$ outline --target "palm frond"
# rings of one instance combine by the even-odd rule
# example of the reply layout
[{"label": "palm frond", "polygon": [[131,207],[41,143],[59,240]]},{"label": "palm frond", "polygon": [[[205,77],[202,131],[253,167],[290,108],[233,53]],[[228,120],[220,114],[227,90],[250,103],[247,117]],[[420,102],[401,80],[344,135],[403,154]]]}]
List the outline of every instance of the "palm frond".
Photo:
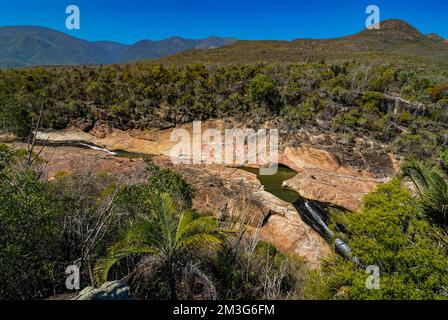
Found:
[{"label": "palm frond", "polygon": [[188,211],[186,211],[182,213],[178,226],[177,233],[179,235],[181,235],[190,223],[194,221],[197,218],[194,212]]},{"label": "palm frond", "polygon": [[218,224],[215,218],[210,216],[204,217],[199,216],[191,213],[187,213],[182,215],[179,224],[179,228],[177,232],[177,238],[181,238],[185,236],[187,237],[192,234],[205,232],[206,231],[211,231],[219,229]]},{"label": "palm frond", "polygon": [[219,234],[204,233],[200,233],[189,237],[187,237],[178,242],[178,246],[180,250],[184,250],[193,247],[204,247],[202,248],[210,247],[222,243],[222,239]]},{"label": "palm frond", "polygon": [[163,239],[164,243],[169,246],[173,245],[175,241],[175,235],[178,228],[178,216],[177,218],[178,209],[175,203],[172,199],[171,196],[165,193],[160,193],[156,192],[156,193],[151,194],[148,200],[148,204],[150,205],[151,216],[153,217],[154,221],[159,229],[159,237]]},{"label": "palm frond", "polygon": [[213,246],[221,243],[227,231],[222,230],[214,217],[205,217],[193,212],[184,212],[180,213],[178,207],[168,194],[155,192],[149,195],[147,202],[149,211],[139,217],[137,222],[128,230],[123,239],[109,248],[107,257],[99,260],[95,268],[95,275],[99,282],[106,282],[110,270],[117,262],[133,254],[153,254],[159,257],[162,264],[171,265],[182,257],[182,253],[194,247],[200,247],[204,248]]},{"label": "palm frond", "polygon": [[142,246],[138,246],[134,247],[129,246],[118,251],[113,252],[115,253],[110,252],[107,257],[98,260],[95,266],[94,270],[94,274],[96,279],[99,284],[101,284],[107,281],[110,270],[113,266],[121,260],[132,255],[139,254],[147,254],[154,253],[153,249],[149,247]]},{"label": "palm frond", "polygon": [[419,198],[426,215],[433,221],[444,225],[448,225],[448,183],[445,174],[436,165],[428,164],[418,161],[414,161],[403,167],[403,174],[411,179],[417,191],[417,194]]}]

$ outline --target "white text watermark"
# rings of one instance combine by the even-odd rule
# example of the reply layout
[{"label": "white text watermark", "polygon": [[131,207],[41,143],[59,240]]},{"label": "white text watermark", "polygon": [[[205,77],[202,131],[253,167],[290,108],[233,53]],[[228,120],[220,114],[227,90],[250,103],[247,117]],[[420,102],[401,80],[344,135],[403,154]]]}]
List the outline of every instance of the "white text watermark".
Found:
[{"label": "white text watermark", "polygon": [[177,128],[172,131],[170,138],[170,142],[177,142],[170,150],[171,161],[176,164],[223,164],[228,165],[243,166],[247,165],[260,167],[260,175],[272,175],[277,172],[278,164],[278,130],[274,129],[259,129],[256,131],[253,129],[226,129],[222,130],[209,128],[203,131],[201,121],[194,121],[192,127],[192,131],[185,128]]}]

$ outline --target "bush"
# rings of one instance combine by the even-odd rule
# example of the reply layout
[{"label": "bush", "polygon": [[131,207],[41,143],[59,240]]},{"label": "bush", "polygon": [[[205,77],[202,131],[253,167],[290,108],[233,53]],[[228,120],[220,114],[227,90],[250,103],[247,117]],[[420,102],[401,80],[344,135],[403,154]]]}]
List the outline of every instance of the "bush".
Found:
[{"label": "bush", "polygon": [[39,179],[38,174],[24,165],[21,156],[22,152],[14,151],[0,144],[0,283],[0,299],[36,299],[45,298],[53,294],[65,291],[65,267],[75,264],[80,266],[81,286],[90,285],[89,268],[99,254],[103,254],[107,244],[119,237],[126,217],[126,212],[115,211],[115,206],[110,205],[114,195],[115,186],[107,176],[88,172],[75,173],[71,175],[59,174],[55,181],[44,181]]},{"label": "bush", "polygon": [[241,299],[246,300],[269,299],[279,300],[282,299],[302,299],[304,296],[305,280],[307,269],[305,261],[298,257],[294,256],[288,256],[281,253],[273,246],[265,242],[256,239],[257,236],[245,235],[241,241],[239,234],[233,238],[227,240],[221,247],[216,256],[210,257],[207,261],[208,266],[212,268],[211,270],[219,295],[221,299]]},{"label": "bush", "polygon": [[443,169],[448,172],[448,148],[443,151],[441,151],[439,159],[441,163]]},{"label": "bush", "polygon": [[0,95],[0,134],[2,131],[7,132],[11,132],[15,134],[20,137],[28,136],[30,129],[31,118],[29,110],[22,105],[19,100],[15,100],[12,96],[6,96]]},{"label": "bush", "polygon": [[[446,257],[447,248],[445,242],[438,237],[439,230],[423,219],[416,201],[402,185],[398,179],[394,179],[389,183],[381,186],[375,191],[364,198],[363,210],[359,213],[351,213],[346,216],[345,227],[350,231],[344,237],[352,249],[355,256],[359,258],[363,267],[359,267],[339,257],[334,258],[325,265],[323,270],[325,277],[320,281],[325,290],[321,288],[316,289],[327,298],[350,299],[433,299],[446,298],[446,289],[448,285],[448,261]],[[366,288],[367,275],[365,268],[371,265],[378,266],[380,270],[380,290],[370,290]]]},{"label": "bush", "polygon": [[434,102],[436,102],[443,99],[448,99],[448,83],[445,83],[438,85],[428,89],[428,93],[433,101]]},{"label": "bush", "polygon": [[171,195],[180,206],[183,209],[190,209],[192,205],[192,201],[194,194],[194,190],[185,180],[180,173],[174,171],[169,169],[161,168],[157,166],[152,163],[148,165],[149,170],[148,187],[149,189],[156,190],[163,193],[167,193]]},{"label": "bush", "polygon": [[251,81],[249,87],[249,92],[251,97],[254,102],[259,103],[266,105],[269,110],[275,114],[279,114],[279,98],[279,94],[276,87],[276,83],[270,76],[262,74],[257,74]]},{"label": "bush", "polygon": [[57,222],[61,212],[57,210],[56,200],[49,191],[49,183],[38,180],[35,173],[29,170],[19,172],[7,171],[5,167],[12,161],[11,151],[0,145],[0,160],[2,172],[0,176],[0,280],[0,299],[33,299],[45,297],[55,289],[56,278],[60,275],[57,271],[60,252],[58,249],[61,242],[60,231]]}]

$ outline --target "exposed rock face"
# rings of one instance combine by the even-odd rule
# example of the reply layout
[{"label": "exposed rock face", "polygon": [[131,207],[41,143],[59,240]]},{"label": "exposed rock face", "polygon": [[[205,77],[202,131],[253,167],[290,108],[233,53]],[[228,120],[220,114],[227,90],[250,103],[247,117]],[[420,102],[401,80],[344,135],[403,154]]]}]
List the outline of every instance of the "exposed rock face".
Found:
[{"label": "exposed rock face", "polygon": [[[84,126],[80,127],[74,127],[60,131],[40,132],[37,134],[37,138],[42,141],[59,142],[78,142],[91,144],[109,149],[114,151],[119,150],[136,153],[171,156],[171,149],[183,141],[181,136],[176,138],[173,134],[173,130],[183,130],[183,132],[188,134],[193,143],[193,131],[199,129],[196,125],[191,124],[186,124],[173,128],[158,130],[139,130],[135,129],[126,131],[119,130],[97,122],[94,127],[88,132],[83,131]],[[207,120],[198,125],[201,136],[202,140],[197,143],[199,152],[195,149],[195,145],[191,142],[191,148],[183,154],[176,154],[176,157],[185,157],[192,160],[196,153],[200,153],[202,163],[223,163],[226,159],[223,152],[219,160],[215,159],[214,148],[215,143],[223,150],[225,146],[225,129],[229,126],[233,129],[241,129],[246,133],[249,129],[237,124],[223,120]],[[204,137],[208,129],[217,130],[222,136],[221,144],[218,144]],[[233,160],[224,163],[230,165],[236,164]],[[248,147],[245,145],[244,152],[247,154]],[[233,151],[237,152],[236,146]]]},{"label": "exposed rock face", "polygon": [[254,233],[258,232],[262,239],[271,243],[282,252],[293,253],[305,258],[309,261],[312,266],[317,267],[321,264],[321,259],[330,254],[330,247],[323,238],[302,220],[293,205],[285,202],[266,192],[260,192],[254,194],[265,207],[270,210],[270,215],[263,227],[257,229],[253,228],[248,231]]},{"label": "exposed rock face", "polygon": [[[196,190],[193,206],[200,213],[213,215],[218,219],[228,219],[237,218],[239,222],[248,225],[248,233],[257,234],[285,253],[295,253],[307,259],[312,267],[317,267],[324,256],[331,253],[330,247],[320,235],[302,221],[295,208],[291,205],[266,192],[255,175],[242,170],[215,164],[173,164],[168,155],[177,141],[169,141],[174,128],[162,130],[139,130],[121,131],[97,123],[93,129],[87,132],[74,128],[62,131],[39,134],[38,139],[60,142],[74,141],[91,143],[108,149],[157,155],[153,160],[162,167],[169,167],[181,173]],[[344,141],[337,137],[300,130],[294,134],[280,136],[278,163],[286,165],[299,173],[294,178],[284,182],[284,186],[297,192],[305,198],[335,204],[351,210],[358,209],[365,194],[371,192],[379,184],[388,180],[397,170],[397,161],[383,146],[360,139],[354,141]],[[140,159],[129,159],[117,158],[98,151],[75,148],[63,147],[57,149],[48,167],[48,175],[51,180],[59,170],[70,172],[90,166],[97,170],[110,172],[126,182],[138,183],[144,181],[147,175],[144,161]],[[246,129],[236,124],[223,120],[205,121],[201,127],[203,131],[209,128],[222,130],[228,127]],[[190,124],[179,127],[191,134],[194,127]],[[281,129],[281,124],[268,124],[266,128],[272,127]],[[203,153],[207,146],[202,143],[199,152]]]},{"label": "exposed rock face", "polygon": [[290,254],[296,254],[308,260],[311,267],[318,267],[325,256],[331,254],[331,248],[321,236],[305,223],[301,219],[295,208],[290,204],[281,200],[264,190],[256,175],[239,169],[216,165],[173,165],[167,157],[158,157],[153,160],[160,166],[167,166],[182,173],[190,184],[196,189],[196,195],[192,205],[198,212],[213,215],[218,219],[235,219],[249,226],[248,231],[253,234],[258,233],[262,239],[272,244],[281,251]]},{"label": "exposed rock face", "polygon": [[[303,197],[324,202],[329,202],[353,210],[359,208],[363,196],[367,193],[373,191],[377,185],[386,181],[397,171],[397,164],[394,156],[387,152],[383,146],[373,144],[368,141],[344,142],[339,138],[323,134],[312,134],[300,130],[294,135],[284,135],[280,137],[278,163],[283,164],[298,172],[296,177],[286,182],[284,186],[298,192]],[[169,141],[174,128],[162,130],[137,130],[123,131],[105,126],[97,123],[93,129],[87,133],[75,128],[62,131],[38,134],[39,139],[58,142],[69,141],[81,141],[97,145],[112,150],[122,150],[131,152],[170,156],[171,149],[178,141]],[[203,122],[201,128],[203,133],[207,129],[217,129],[222,132],[227,127],[244,129],[241,125],[228,120],[212,120]],[[200,150],[203,159],[213,162],[214,158],[214,153],[208,154],[207,144],[201,143]],[[191,123],[178,127],[191,134],[193,130]],[[268,123],[266,127],[278,127],[282,124]],[[265,160],[259,154],[257,159],[263,159],[259,165],[263,165]],[[187,157],[191,158],[195,150],[191,150]],[[223,140],[220,146],[224,146]],[[224,162],[229,165],[235,164]]]},{"label": "exposed rock face", "polygon": [[355,210],[359,208],[364,195],[374,190],[376,186],[386,180],[377,178],[371,173],[367,171],[344,166],[337,156],[326,151],[317,149],[312,147],[305,146],[300,148],[286,148],[282,157],[282,162],[298,172],[297,176],[283,183],[284,186],[299,193],[304,197],[313,200],[335,204],[346,208],[350,210]]},{"label": "exposed rock face", "polygon": [[112,281],[104,283],[100,288],[87,287],[80,292],[80,294],[71,300],[131,300],[130,293],[130,287],[126,284],[119,281]]},{"label": "exposed rock face", "polygon": [[[60,173],[72,173],[81,170],[90,170],[97,173],[105,172],[114,175],[119,181],[129,183],[141,183],[145,182],[147,178],[146,165],[143,159],[135,158],[125,158],[115,157],[104,152],[94,150],[75,147],[63,147],[51,148],[49,147],[44,149],[42,156],[45,159],[50,160],[46,169],[46,175],[49,180],[53,179]],[[16,147],[25,147],[16,143]]]},{"label": "exposed rock face", "polygon": [[[162,167],[168,167],[181,173],[196,190],[192,206],[200,213],[214,216],[218,219],[238,219],[239,223],[243,223],[248,226],[248,234],[258,233],[262,239],[272,244],[284,253],[291,254],[296,254],[308,260],[311,267],[318,267],[322,259],[332,251],[330,247],[321,236],[305,223],[301,219],[299,215],[292,205],[277,198],[264,190],[256,175],[239,169],[218,165],[173,165],[169,158],[165,156],[157,156],[152,159],[158,165]],[[64,171],[69,173],[90,168],[96,172],[104,171],[116,176],[124,183],[142,183],[147,179],[146,164],[142,159],[131,159],[114,157],[101,151],[69,147],[61,147],[53,148],[47,147],[42,154],[42,158],[50,159],[47,168],[47,175],[49,179],[54,179],[58,172]]]},{"label": "exposed rock face", "polygon": [[435,33],[430,33],[432,34],[425,35],[429,38],[435,41],[440,42],[445,42],[446,40],[446,39]]},{"label": "exposed rock face", "polygon": [[170,143],[169,139],[170,135],[170,131],[145,131],[137,132],[135,136],[133,131],[126,132],[116,129],[109,128],[105,126],[97,125],[89,132],[85,132],[77,128],[72,128],[60,131],[44,132],[38,133],[37,137],[41,140],[47,140],[51,142],[83,142],[103,147],[112,150],[121,150],[129,152],[151,154],[166,154],[174,143]]}]

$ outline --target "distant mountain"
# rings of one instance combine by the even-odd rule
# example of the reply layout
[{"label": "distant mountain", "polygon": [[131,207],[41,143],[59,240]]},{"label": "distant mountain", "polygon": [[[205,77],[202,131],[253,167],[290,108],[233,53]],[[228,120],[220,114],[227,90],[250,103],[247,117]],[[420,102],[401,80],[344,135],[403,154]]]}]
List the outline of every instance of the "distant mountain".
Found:
[{"label": "distant mountain", "polygon": [[336,62],[349,60],[384,60],[395,61],[405,64],[408,58],[412,60],[416,58],[430,62],[431,65],[448,64],[448,44],[444,38],[425,35],[408,23],[401,20],[393,19],[382,22],[379,30],[364,30],[356,34],[338,38],[326,39],[297,39],[293,41],[238,41],[227,46],[216,49],[200,51],[196,50],[183,52],[163,58],[156,62],[169,64],[206,63],[235,64],[257,62],[285,62],[289,63],[326,60]]},{"label": "distant mountain", "polygon": [[144,40],[131,45],[108,41],[98,41],[94,42],[82,40],[48,28],[31,26],[9,26],[0,28],[0,67],[24,67],[42,65],[58,65],[103,64],[125,62],[143,59],[159,58],[193,48],[214,48],[233,43],[235,39],[227,38],[211,37],[204,39],[193,40],[174,37],[165,40],[157,41]]},{"label": "distant mountain", "polygon": [[172,37],[161,41],[144,40],[136,43],[128,48],[123,54],[120,60],[123,61],[128,61],[141,60],[151,58],[160,58],[191,49],[207,49],[216,48],[230,44],[236,41],[234,38],[226,38],[212,37],[196,40],[186,39],[178,37]]},{"label": "distant mountain", "polygon": [[433,63],[448,64],[448,41],[436,34],[425,35],[407,22],[395,19],[382,21],[380,30],[364,30],[356,34],[332,39],[299,39],[292,41],[237,41],[232,38],[211,37],[195,40],[173,37],[159,41],[144,40],[131,45],[108,41],[93,42],[82,40],[48,28],[26,26],[12,27],[0,27],[0,67],[18,67],[42,65],[65,65],[121,63],[147,59],[158,59],[156,63],[174,63],[178,64],[207,63],[234,64],[260,62],[296,62],[325,60],[330,61],[338,61],[350,59],[367,60],[382,60],[387,59],[401,63],[407,63],[407,58],[414,59],[415,57]]},{"label": "distant mountain", "polygon": [[57,31],[48,28],[28,26],[19,26],[17,27],[0,27],[0,67],[17,67],[41,65],[57,65],[80,64],[95,64],[99,62],[111,63],[113,60],[105,49],[101,45],[78,39]]},{"label": "distant mountain", "polygon": [[[405,21],[394,19],[383,21],[380,25],[380,29],[366,29],[354,35],[339,38],[320,40],[318,44],[326,46],[330,45],[334,49],[343,49],[352,51],[387,50],[407,51],[411,50],[410,46],[414,49],[430,47],[438,47],[437,41],[426,36],[410,24]],[[300,42],[302,40],[296,40],[296,42]]]},{"label": "distant mountain", "polygon": [[108,56],[112,58],[110,59],[115,62],[119,59],[130,46],[125,44],[120,43],[111,41],[97,41],[92,43],[92,44],[97,46],[100,50],[105,50]]}]

